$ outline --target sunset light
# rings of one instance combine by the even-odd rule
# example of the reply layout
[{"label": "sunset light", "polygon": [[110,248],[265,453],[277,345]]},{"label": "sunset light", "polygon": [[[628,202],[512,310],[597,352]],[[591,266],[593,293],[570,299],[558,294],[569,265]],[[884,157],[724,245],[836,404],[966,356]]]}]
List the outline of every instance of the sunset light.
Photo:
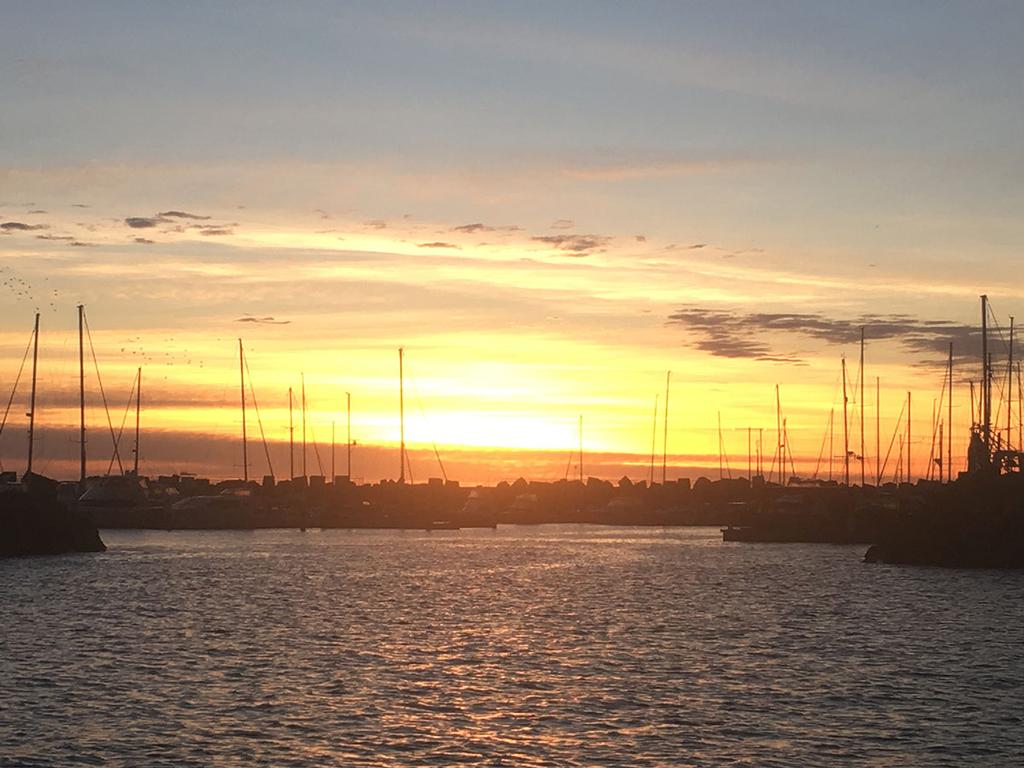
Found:
[{"label": "sunset light", "polygon": [[1024,616],[1024,3],[994,0],[542,0],[0,0],[0,768],[89,765],[129,768],[771,767],[786,768],[1023,766]]}]

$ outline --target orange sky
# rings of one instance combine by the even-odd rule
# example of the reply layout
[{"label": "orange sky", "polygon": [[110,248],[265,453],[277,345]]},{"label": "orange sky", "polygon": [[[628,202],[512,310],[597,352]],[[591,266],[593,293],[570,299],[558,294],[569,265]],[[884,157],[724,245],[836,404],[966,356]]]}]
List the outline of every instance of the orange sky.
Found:
[{"label": "orange sky", "polygon": [[[977,377],[978,294],[989,293],[1003,331],[1024,297],[1019,271],[1022,73],[1015,21],[950,7],[943,15],[909,7],[878,13],[821,8],[607,6],[583,19],[561,5],[524,8],[397,4],[389,11],[329,4],[310,15],[269,5],[244,14],[186,6],[148,7],[126,17],[101,4],[72,6],[48,19],[30,5],[10,11],[0,32],[0,99],[8,105],[0,151],[0,377],[9,394],[36,309],[42,313],[38,469],[65,477],[76,474],[77,303],[86,306],[114,425],[120,424],[137,365],[144,366],[144,472],[197,471],[216,477],[240,475],[237,338],[243,337],[277,476],[287,463],[287,390],[306,378],[310,428],[324,447],[351,391],[359,476],[370,481],[397,474],[397,347],[407,349],[407,432],[417,477],[439,474],[434,446],[463,481],[565,476],[583,415],[586,465],[602,476],[644,478],[650,458],[654,400],[671,368],[670,476],[719,473],[719,413],[731,470],[745,472],[748,428],[762,428],[771,463],[777,383],[799,472],[811,474],[822,451],[830,409],[841,410],[840,359],[845,353],[857,377],[857,328],[867,325],[867,389],[881,378],[883,452],[894,432],[905,393],[913,390],[913,471],[926,472],[947,339],[958,345],[953,434],[961,461],[970,414],[968,380]],[[89,372],[90,471],[107,471],[112,441],[94,370]],[[0,441],[4,466],[23,467],[27,392],[20,388]],[[252,474],[266,472],[256,423],[250,420]],[[875,399],[866,402],[868,465],[874,465]]]},{"label": "orange sky", "polygon": [[[261,422],[280,476],[287,475],[287,389],[294,388],[298,416],[301,375],[305,375],[308,417],[311,473],[327,472],[331,427],[343,446],[345,392],[352,392],[358,476],[371,481],[396,474],[398,430],[398,346],[406,348],[406,434],[420,477],[441,475],[433,447],[468,481],[491,482],[526,474],[551,480],[575,472],[579,414],[583,414],[585,463],[598,476],[646,478],[651,450],[655,395],[660,399],[655,450],[660,477],[666,370],[673,370],[668,448],[672,476],[719,473],[718,415],[730,471],[746,473],[747,428],[762,429],[768,466],[776,443],[774,385],[779,384],[791,445],[802,473],[828,473],[826,439],[829,410],[842,411],[840,361],[847,354],[851,388],[857,379],[858,343],[798,326],[825,320],[852,323],[891,288],[772,268],[770,253],[742,267],[711,253],[725,248],[708,244],[677,257],[678,244],[633,235],[607,234],[581,258],[566,255],[564,241],[543,239],[576,232],[560,222],[546,233],[444,222],[350,220],[327,213],[289,219],[242,210],[164,216],[152,226],[135,228],[91,208],[64,212],[54,205],[45,215],[24,213],[18,219],[45,222],[46,229],[13,230],[5,237],[8,316],[22,327],[2,334],[4,368],[12,381],[24,351],[33,308],[42,308],[39,468],[73,475],[77,453],[77,340],[75,303],[84,301],[115,431],[123,420],[137,365],[143,366],[145,447],[142,453],[143,472],[195,471],[217,477],[241,474],[237,337],[243,337]],[[868,323],[866,417],[869,476],[875,469],[875,375],[883,379],[882,448],[886,453],[907,388],[915,390],[913,457],[916,472],[925,472],[932,439],[932,404],[944,384],[939,354],[908,350],[903,335],[880,327],[878,341]],[[708,325],[669,322],[678,309],[701,307],[737,313],[760,309],[759,290],[774,313],[798,304],[803,319],[782,330],[750,326],[727,338]],[[105,471],[112,453],[110,433],[91,358],[87,370],[89,443],[95,472]],[[976,299],[957,287],[925,284],[947,309],[925,319],[944,321],[977,313]],[[24,407],[15,408],[2,440],[4,461],[16,468],[24,451]],[[250,470],[255,477],[267,472],[255,409],[249,402]],[[962,457],[970,404],[965,388],[955,393],[956,453]],[[859,396],[850,390],[851,449],[859,451]],[[834,471],[839,471],[843,422],[837,414],[833,434]],[[50,238],[87,236],[90,245],[74,247]],[[813,310],[842,295],[834,314]],[[199,227],[215,227],[225,233],[207,237]],[[27,398],[26,377],[16,399]],[[958,367],[958,381],[974,373]],[[932,342],[944,344],[941,328]]]}]

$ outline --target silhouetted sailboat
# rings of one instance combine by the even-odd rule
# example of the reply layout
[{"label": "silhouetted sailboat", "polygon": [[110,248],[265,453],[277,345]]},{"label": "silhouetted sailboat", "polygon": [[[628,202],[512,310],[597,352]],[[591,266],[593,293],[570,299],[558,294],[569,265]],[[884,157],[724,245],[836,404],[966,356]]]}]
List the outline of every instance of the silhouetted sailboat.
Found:
[{"label": "silhouetted sailboat", "polygon": [[[982,322],[981,327],[981,390],[977,418],[972,418],[968,451],[968,471],[944,487],[944,494],[931,499],[927,509],[907,511],[890,519],[881,536],[865,555],[866,561],[956,567],[1024,567],[1024,476],[1021,472],[1022,452],[1011,443],[1012,424],[1008,421],[1005,439],[993,431],[993,366],[989,343],[990,308],[987,295],[981,297]],[[950,354],[949,375],[951,383],[952,358]],[[1012,367],[1008,366],[1008,376],[1012,377]],[[1012,419],[1012,395],[1009,414]]]},{"label": "silhouetted sailboat", "polygon": [[[102,551],[106,548],[99,536],[97,528],[89,519],[68,508],[60,499],[58,482],[34,473],[40,315],[36,311],[31,341],[32,357],[32,379],[29,410],[26,414],[29,420],[26,470],[20,482],[5,482],[0,485],[0,496],[3,513],[0,517],[0,557]],[[15,396],[25,360],[24,357],[0,429],[5,423]]]}]

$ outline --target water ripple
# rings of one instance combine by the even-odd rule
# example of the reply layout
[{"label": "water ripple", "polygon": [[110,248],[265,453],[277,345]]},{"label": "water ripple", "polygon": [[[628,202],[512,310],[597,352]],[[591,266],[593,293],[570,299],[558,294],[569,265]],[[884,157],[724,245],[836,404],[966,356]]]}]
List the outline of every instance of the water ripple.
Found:
[{"label": "water ripple", "polygon": [[107,554],[0,562],[3,631],[0,635],[0,766],[450,766],[782,766],[811,765],[915,766],[1008,765],[1024,763],[1023,574],[864,566],[858,548],[721,544],[717,531],[704,529],[626,529],[568,526],[449,532],[106,533]]}]

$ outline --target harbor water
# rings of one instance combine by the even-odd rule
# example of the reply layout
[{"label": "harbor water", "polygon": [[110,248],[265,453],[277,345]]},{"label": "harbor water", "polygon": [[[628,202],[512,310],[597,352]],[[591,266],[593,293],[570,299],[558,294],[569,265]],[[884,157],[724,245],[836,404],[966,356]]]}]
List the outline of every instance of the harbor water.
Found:
[{"label": "harbor water", "polygon": [[611,528],[592,526],[502,527],[496,530],[412,531],[102,532],[108,553],[0,561],[0,766],[435,766],[462,765],[555,766],[798,766],[802,765],[941,766],[1024,764],[1024,573],[874,566],[860,562],[864,547],[724,544],[716,529]]}]

